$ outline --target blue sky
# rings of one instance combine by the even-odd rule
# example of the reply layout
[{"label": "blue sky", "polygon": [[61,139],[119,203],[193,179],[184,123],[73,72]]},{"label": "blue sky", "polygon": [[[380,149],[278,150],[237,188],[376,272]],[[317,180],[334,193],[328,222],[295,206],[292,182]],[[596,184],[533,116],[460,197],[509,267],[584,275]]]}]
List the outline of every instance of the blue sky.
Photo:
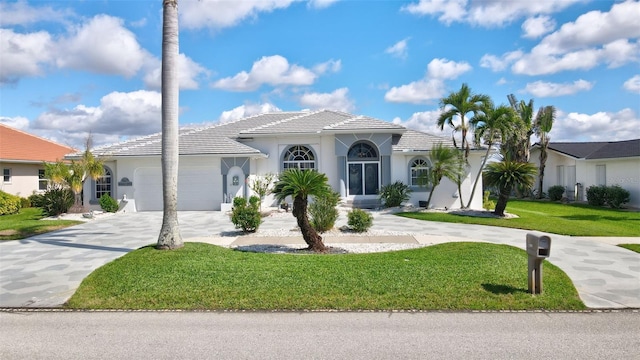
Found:
[{"label": "blue sky", "polygon": [[[640,121],[640,1],[558,0],[530,1],[521,0],[305,1],[277,0],[248,1],[180,0],[180,124],[187,125],[227,121],[268,111],[295,111],[305,109],[333,109],[374,117],[438,135],[451,136],[449,128],[442,132],[434,125],[439,114],[439,100],[466,82],[474,92],[490,95],[496,104],[507,103],[508,93],[524,100],[534,99],[535,107],[554,105],[559,112],[551,134],[552,141],[606,141],[639,138]],[[0,122],[80,149],[90,131],[97,146],[161,130],[159,79],[161,49],[162,1],[0,1]]]}]

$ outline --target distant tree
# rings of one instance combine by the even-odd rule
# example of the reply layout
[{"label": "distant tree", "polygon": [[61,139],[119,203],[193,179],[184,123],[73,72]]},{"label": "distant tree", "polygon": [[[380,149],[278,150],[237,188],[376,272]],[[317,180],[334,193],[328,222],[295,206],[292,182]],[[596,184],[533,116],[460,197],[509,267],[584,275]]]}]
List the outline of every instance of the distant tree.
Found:
[{"label": "distant tree", "polygon": [[492,163],[487,166],[484,172],[485,178],[488,185],[497,187],[499,191],[499,196],[493,213],[503,217],[505,209],[512,190],[518,185],[531,186],[535,181],[536,169],[534,164],[527,162],[517,162],[505,160],[504,161]]},{"label": "distant tree", "polygon": [[535,133],[539,138],[540,147],[539,168],[538,176],[539,178],[537,198],[542,199],[543,197],[543,180],[547,157],[547,150],[550,139],[548,135],[552,128],[556,115],[556,110],[554,106],[547,106],[540,108],[537,114],[535,124]]},{"label": "distant tree", "polygon": [[534,103],[532,98],[527,104],[524,100],[518,101],[514,94],[510,94],[508,97],[509,102],[520,120],[517,127],[510,132],[510,136],[502,143],[503,157],[508,160],[518,162],[529,162],[529,157],[531,144],[530,139],[534,132],[534,124],[533,120],[534,108]]},{"label": "distant tree", "polygon": [[283,201],[290,195],[293,199],[293,205],[292,214],[295,216],[303,237],[308,246],[308,249],[317,252],[325,252],[327,249],[322,240],[322,238],[311,225],[308,216],[308,196],[322,197],[330,195],[332,191],[328,183],[328,179],[325,174],[320,173],[314,170],[303,170],[295,169],[289,169],[280,174],[279,178],[274,187],[273,192],[276,196],[278,202]]}]

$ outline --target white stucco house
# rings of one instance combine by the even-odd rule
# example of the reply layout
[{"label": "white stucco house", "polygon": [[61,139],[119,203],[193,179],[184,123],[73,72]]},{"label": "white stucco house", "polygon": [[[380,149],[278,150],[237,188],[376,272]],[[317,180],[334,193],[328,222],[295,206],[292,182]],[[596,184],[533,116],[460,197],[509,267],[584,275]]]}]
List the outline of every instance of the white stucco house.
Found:
[{"label": "white stucco house", "polygon": [[[248,196],[252,194],[248,184],[255,178],[270,173],[277,174],[288,168],[314,169],[327,175],[331,187],[341,195],[343,202],[362,207],[374,206],[379,203],[377,193],[381,186],[398,181],[411,185],[413,192],[410,202],[417,206],[419,200],[426,200],[431,188],[418,187],[418,174],[430,166],[428,155],[431,148],[439,142],[450,146],[452,140],[412,130],[383,120],[334,111],[323,110],[319,111],[279,112],[257,115],[230,122],[199,128],[182,128],[179,133],[179,151],[178,210],[220,210],[236,196]],[[105,159],[106,175],[97,181],[90,180],[85,183],[84,202],[94,208],[99,209],[98,199],[103,193],[127,202],[126,208],[137,211],[162,211],[161,132],[152,135],[94,149],[94,154]],[[455,208],[460,206],[456,184],[444,179],[435,191],[431,205],[440,208]],[[471,151],[469,170],[463,184],[463,197],[466,202],[485,151]],[[482,184],[479,183],[471,208],[482,208]],[[275,206],[273,197],[268,197],[264,203]]]},{"label": "white stucco house", "polygon": [[[560,185],[565,187],[565,195],[571,200],[586,201],[586,189],[591,186],[598,185],[618,185],[630,192],[630,202],[628,206],[640,208],[640,138],[635,140],[608,142],[549,142],[548,153],[543,181],[543,191],[547,192],[550,186]],[[540,144],[533,145],[531,152],[530,160],[539,166]]]}]

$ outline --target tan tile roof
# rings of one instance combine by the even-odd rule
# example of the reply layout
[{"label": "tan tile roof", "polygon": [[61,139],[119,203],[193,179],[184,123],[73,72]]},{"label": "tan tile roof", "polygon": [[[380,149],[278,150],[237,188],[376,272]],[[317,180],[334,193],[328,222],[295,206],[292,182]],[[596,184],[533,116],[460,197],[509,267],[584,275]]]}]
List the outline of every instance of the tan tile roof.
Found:
[{"label": "tan tile roof", "polygon": [[41,161],[52,162],[63,159],[64,156],[75,151],[74,149],[34,135],[0,124],[0,160],[7,161],[32,161],[37,162]]}]

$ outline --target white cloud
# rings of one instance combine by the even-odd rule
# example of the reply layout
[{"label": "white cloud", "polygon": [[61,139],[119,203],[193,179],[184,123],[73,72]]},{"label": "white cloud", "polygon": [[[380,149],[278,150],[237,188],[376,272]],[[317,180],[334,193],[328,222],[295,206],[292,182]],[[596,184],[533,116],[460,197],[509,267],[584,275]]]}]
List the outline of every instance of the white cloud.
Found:
[{"label": "white cloud", "polygon": [[56,47],[56,64],[62,68],[79,69],[97,73],[122,75],[126,77],[132,77],[138,72],[151,55],[146,50],[142,49],[134,34],[123,26],[123,20],[118,18],[105,15],[99,15],[78,27],[73,29],[70,36],[60,41]]},{"label": "white cloud", "polygon": [[309,0],[308,2],[308,6],[312,8],[321,9],[327,8],[328,7],[339,1],[340,0]]},{"label": "white cloud", "polygon": [[27,1],[21,0],[13,3],[8,3],[4,2],[0,3],[0,26],[27,25],[39,22],[55,22],[64,23],[68,17],[73,16],[72,12],[68,10],[57,10],[49,6],[33,7],[28,4]]},{"label": "white cloud", "polygon": [[24,34],[15,33],[12,29],[0,29],[0,53],[2,53],[2,64],[0,67],[0,84],[17,82],[20,77],[41,75],[43,72],[43,68],[53,57],[52,53],[54,46],[51,36],[46,32],[42,31],[34,33]]},{"label": "white cloud", "polygon": [[440,136],[449,136],[450,134],[446,132],[441,131],[437,124],[438,117],[440,116],[441,112],[440,110],[433,110],[435,111],[418,112],[414,113],[409,119],[403,120],[398,117],[393,119],[393,124],[401,125],[411,129]]},{"label": "white cloud", "polygon": [[203,28],[218,29],[235,26],[243,20],[249,18],[256,18],[259,13],[272,11],[288,7],[295,0],[247,0],[239,1],[217,0],[190,0],[180,2],[180,25],[188,29],[196,29]]},{"label": "white cloud", "polygon": [[539,81],[528,83],[523,91],[537,97],[554,97],[572,95],[581,91],[588,91],[593,87],[593,83],[585,80],[580,79],[575,81],[572,83],[555,83]]},{"label": "white cloud", "polygon": [[553,127],[550,133],[551,141],[616,141],[634,139],[638,137],[638,133],[637,129],[640,128],[640,118],[631,108],[626,108],[617,112],[598,112],[594,114],[570,113],[566,114],[559,111]]},{"label": "white cloud", "polygon": [[328,109],[349,112],[353,111],[355,107],[353,100],[348,97],[348,88],[340,88],[330,93],[306,93],[301,96],[299,100],[302,106],[312,109]]},{"label": "white cloud", "polygon": [[[53,109],[39,115],[31,124],[32,129],[51,133],[50,138],[57,138],[62,135],[53,136],[63,128],[64,136],[70,138],[76,147],[91,133],[96,145],[114,142],[125,136],[138,136],[150,134],[160,131],[161,121],[161,94],[154,91],[141,90],[127,93],[115,92],[105,95],[97,106],[78,105],[72,109]],[[64,143],[70,143],[67,139]]]},{"label": "white cloud", "polygon": [[500,58],[494,55],[488,54],[484,54],[480,61],[480,66],[485,68],[489,68],[493,71],[496,72],[504,70],[514,62],[523,56],[523,52],[518,50],[519,51],[505,52]]},{"label": "white cloud", "polygon": [[406,59],[408,55],[408,42],[409,38],[405,38],[405,39],[399,41],[393,45],[385,49],[385,53],[389,54],[394,57],[396,57],[402,59]]},{"label": "white cloud", "polygon": [[462,74],[471,70],[471,66],[465,62],[457,62],[444,59],[434,59],[427,65],[427,72],[425,78],[397,87],[393,87],[386,92],[385,96],[385,100],[391,102],[403,103],[424,104],[436,99],[440,99],[445,93],[445,80],[454,79]]},{"label": "white cloud", "polygon": [[29,121],[27,118],[18,116],[19,117],[4,117],[0,116],[0,123],[7,126],[17,129],[23,130],[27,130],[29,126]]},{"label": "white cloud", "polygon": [[233,109],[228,111],[224,111],[218,119],[220,123],[224,123],[236,120],[255,115],[272,112],[276,112],[283,111],[271,103],[255,104],[248,103],[237,107]]},{"label": "white cloud", "polygon": [[640,75],[636,75],[624,82],[623,86],[625,90],[631,92],[640,94]]},{"label": "white cloud", "polygon": [[286,58],[279,55],[264,57],[254,63],[250,72],[242,71],[234,76],[221,79],[213,83],[213,87],[225,90],[234,91],[254,91],[264,84],[275,86],[286,85],[311,85],[317,77],[316,73],[301,66],[289,64]]},{"label": "white cloud", "polygon": [[578,17],[575,22],[566,23],[558,30],[547,36],[527,54],[512,65],[513,73],[531,75],[551,74],[568,70],[588,70],[602,63],[606,63],[611,67],[617,67],[629,62],[638,61],[640,50],[640,28],[637,24],[637,15],[640,11],[640,2],[629,1],[614,4],[609,12],[592,11]]},{"label": "white cloud", "polygon": [[523,37],[533,39],[537,38],[554,30],[556,25],[556,23],[551,17],[547,16],[539,16],[530,18],[524,21],[521,27],[523,31]]},{"label": "white cloud", "polygon": [[342,63],[341,65],[341,60],[334,60],[332,59],[326,62],[322,63],[321,63],[313,67],[313,70],[316,74],[320,75],[324,74],[328,72],[335,73],[340,71],[341,69]]},{"label": "white cloud", "polygon": [[[178,57],[178,73],[180,89],[187,89],[191,90],[199,88],[198,78],[205,77],[210,75],[210,72],[205,68],[182,53],[180,53]],[[156,58],[151,58],[146,66],[149,69],[144,76],[143,80],[147,88],[159,90],[161,87],[161,61]]]},{"label": "white cloud", "polygon": [[466,7],[468,0],[421,0],[417,3],[413,3],[402,7],[401,10],[417,15],[428,15],[439,16],[439,21],[449,24],[455,21],[461,21],[467,15]]}]

